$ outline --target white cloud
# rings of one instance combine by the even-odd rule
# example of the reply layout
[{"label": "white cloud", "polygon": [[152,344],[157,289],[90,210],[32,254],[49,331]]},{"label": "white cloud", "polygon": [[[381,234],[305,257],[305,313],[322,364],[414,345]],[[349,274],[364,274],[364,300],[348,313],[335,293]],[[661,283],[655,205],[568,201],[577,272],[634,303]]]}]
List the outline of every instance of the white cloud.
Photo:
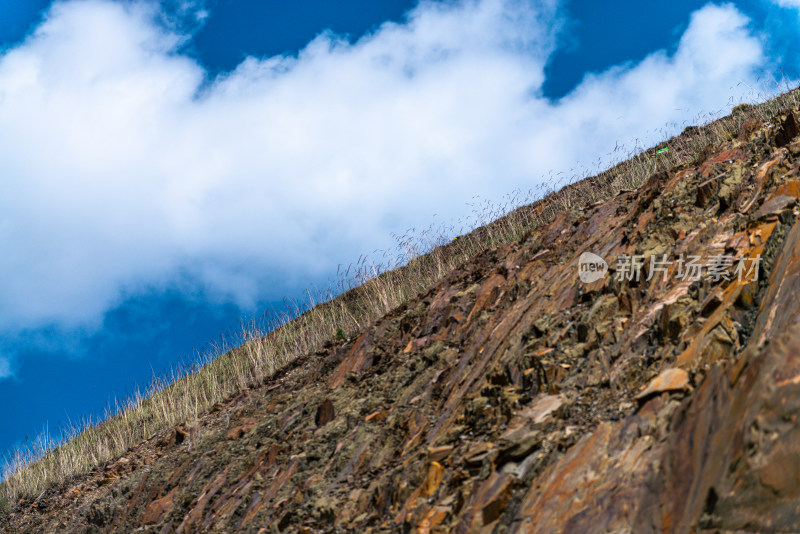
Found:
[{"label": "white cloud", "polygon": [[516,188],[531,189],[550,171],[591,164],[616,144],[703,111],[721,109],[764,61],[760,41],[748,32],[746,18],[730,5],[708,5],[694,14],[674,56],[657,51],[640,63],[589,76],[572,94],[554,103],[539,96],[558,21],[556,3],[515,0],[469,0],[459,3],[423,2],[404,24],[387,24],[353,44],[324,33],[294,57],[249,58],[226,76],[211,81],[199,65],[175,51],[184,38],[159,27],[153,5],[84,0],[57,3],[38,30],[22,44],[0,55],[0,166],[4,188],[0,200],[0,329],[8,331],[54,323],[70,328],[95,324],[121,295],[141,287],[173,285],[188,277],[220,296],[247,305],[259,297],[280,297],[288,284],[335,272],[336,265],[389,243],[389,233],[429,224],[433,212],[444,218],[462,215],[473,195],[496,199]]},{"label": "white cloud", "polygon": [[800,9],[800,0],[773,0],[776,4],[782,7],[795,8],[796,8]]}]

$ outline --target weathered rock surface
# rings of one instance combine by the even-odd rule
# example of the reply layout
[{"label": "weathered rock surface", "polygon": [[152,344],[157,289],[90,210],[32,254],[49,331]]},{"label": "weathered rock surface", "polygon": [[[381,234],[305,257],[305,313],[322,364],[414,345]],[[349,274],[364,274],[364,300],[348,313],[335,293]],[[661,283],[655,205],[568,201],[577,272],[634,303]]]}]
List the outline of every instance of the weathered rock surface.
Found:
[{"label": "weathered rock surface", "polygon": [[[55,488],[0,522],[5,531],[54,532],[519,532],[797,532],[800,528],[800,227],[798,220],[800,145],[795,117],[787,114],[768,125],[748,126],[747,136],[713,148],[703,162],[651,176],[646,185],[585,210],[563,214],[518,242],[481,254],[417,298],[398,308],[351,341],[332,341],[324,350],[295,362],[267,384],[217,407],[195,426],[159,436],[68,485]],[[678,275],[688,264],[658,264],[666,257],[732,258],[729,275],[688,280]],[[578,280],[577,257],[588,250],[606,259],[611,269],[605,278],[587,285]],[[641,277],[622,276],[621,255],[641,256]],[[740,260],[760,258],[758,278],[732,274]]]}]

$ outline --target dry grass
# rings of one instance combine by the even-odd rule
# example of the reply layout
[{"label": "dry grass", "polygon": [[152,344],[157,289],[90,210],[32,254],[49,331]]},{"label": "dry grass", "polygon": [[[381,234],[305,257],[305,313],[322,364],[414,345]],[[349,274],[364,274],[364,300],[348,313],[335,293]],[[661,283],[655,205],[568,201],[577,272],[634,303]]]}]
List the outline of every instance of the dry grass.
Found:
[{"label": "dry grass", "polygon": [[[516,240],[564,212],[578,210],[606,200],[624,190],[637,189],[651,174],[700,159],[709,146],[738,136],[749,120],[765,121],[786,110],[796,108],[800,99],[797,89],[768,100],[757,95],[762,104],[738,106],[731,115],[720,119],[710,116],[699,119],[703,125],[650,149],[613,153],[620,160],[606,170],[590,177],[574,176],[568,181],[551,180],[545,189],[526,195],[513,195],[502,205],[481,204],[475,207],[475,218],[464,228],[432,228],[398,237],[398,253],[385,255],[378,265],[365,258],[339,273],[339,282],[325,291],[308,292],[306,301],[290,305],[284,314],[269,316],[263,325],[250,324],[243,326],[240,336],[173,374],[156,380],[145,390],[110,408],[104,421],[75,426],[57,444],[44,435],[33,445],[6,460],[0,494],[8,503],[39,495],[48,486],[64,482],[122,454],[131,447],[174,426],[194,422],[217,403],[233,397],[246,388],[265,383],[279,369],[296,358],[311,353],[338,335],[354,334],[399,305],[413,297],[481,251]],[[453,240],[452,235],[469,232]]]}]

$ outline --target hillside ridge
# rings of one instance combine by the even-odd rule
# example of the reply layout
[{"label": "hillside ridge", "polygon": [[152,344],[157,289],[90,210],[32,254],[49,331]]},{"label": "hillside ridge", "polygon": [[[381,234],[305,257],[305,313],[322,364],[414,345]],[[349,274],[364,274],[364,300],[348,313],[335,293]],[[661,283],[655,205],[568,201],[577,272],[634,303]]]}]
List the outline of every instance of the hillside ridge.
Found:
[{"label": "hillside ridge", "polygon": [[[791,532],[800,521],[800,428],[796,423],[800,408],[800,205],[800,110],[794,107],[761,121],[745,120],[730,137],[706,146],[691,160],[651,174],[639,189],[621,189],[605,200],[554,212],[517,241],[480,253],[349,339],[331,339],[315,352],[289,362],[269,380],[215,406],[195,423],[181,425],[130,448],[125,454],[21,503],[0,518],[0,531],[15,532],[609,532]],[[605,260],[608,272],[588,284],[580,279],[579,260],[587,252]],[[691,257],[701,258],[704,270],[698,279],[685,279]],[[529,208],[534,218],[550,206],[541,201]]]}]

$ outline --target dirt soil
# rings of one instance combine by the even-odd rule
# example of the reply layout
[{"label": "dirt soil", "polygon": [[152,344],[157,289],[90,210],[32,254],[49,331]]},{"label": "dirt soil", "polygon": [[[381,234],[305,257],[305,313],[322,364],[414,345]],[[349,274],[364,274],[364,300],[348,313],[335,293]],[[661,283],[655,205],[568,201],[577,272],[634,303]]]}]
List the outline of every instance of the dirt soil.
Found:
[{"label": "dirt soil", "polygon": [[[88,474],[22,504],[0,519],[0,532],[419,532],[575,532],[797,532],[800,528],[800,350],[800,140],[793,114],[744,131],[727,143],[707,148],[701,160],[654,175],[637,191],[627,191],[602,204],[565,213],[517,242],[482,254],[350,340],[332,341],[322,350],[298,360],[267,383],[218,406],[196,423],[158,435]],[[681,278],[676,258],[733,258],[728,278]],[[588,285],[579,279],[578,258],[587,251],[606,259],[610,272]],[[626,255],[643,257],[640,280],[628,280],[619,259]],[[761,258],[757,280],[732,274],[741,259]],[[673,261],[665,274],[649,261],[664,254]]]}]

